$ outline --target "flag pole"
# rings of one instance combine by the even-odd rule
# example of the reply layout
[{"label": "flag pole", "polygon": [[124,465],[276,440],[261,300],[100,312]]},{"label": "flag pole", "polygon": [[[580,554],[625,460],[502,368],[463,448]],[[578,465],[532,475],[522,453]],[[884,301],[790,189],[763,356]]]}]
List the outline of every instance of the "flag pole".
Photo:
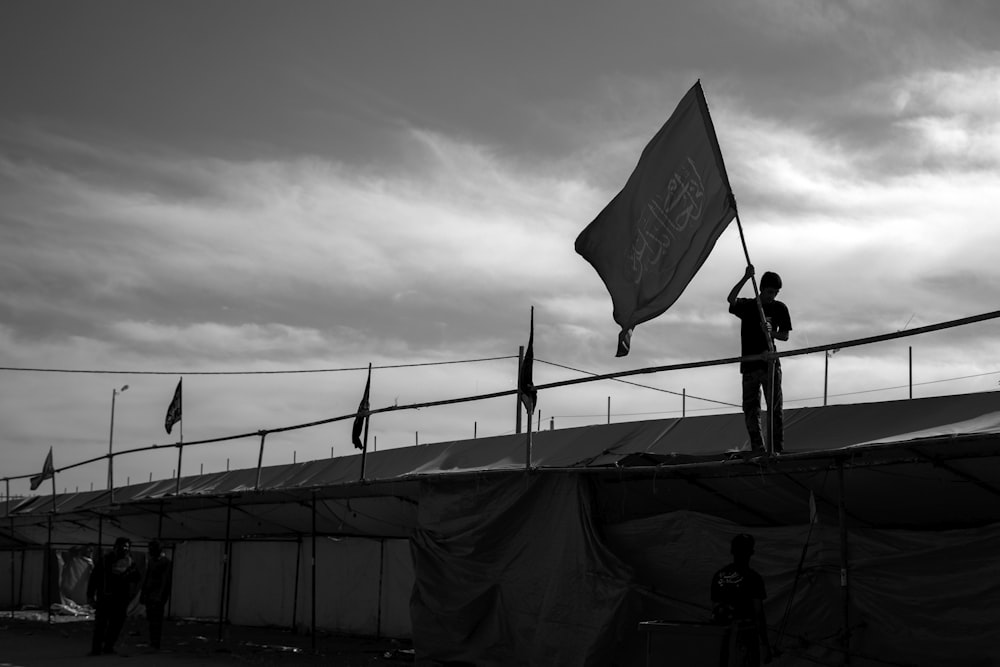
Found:
[{"label": "flag pole", "polygon": [[[522,421],[521,413],[522,405],[522,395],[520,381],[518,384],[518,390],[515,403],[516,407],[515,433],[521,433]],[[521,373],[524,360],[525,349],[523,345],[519,346],[518,357],[518,364],[517,368],[519,379]]]},{"label": "flag pole", "polygon": [[525,471],[530,473],[531,465],[532,437],[532,411],[528,411],[527,416],[526,448],[526,462]]},{"label": "flag pole", "polygon": [[[744,233],[734,195],[731,195],[733,208],[736,210],[736,220],[740,238],[746,261],[748,266],[752,265],[748,251]],[[756,276],[752,274],[751,279],[754,295],[762,325],[765,329],[766,334],[765,318],[760,298]],[[774,347],[773,340],[770,335],[766,336],[770,353],[774,351]]]},{"label": "flag pole", "polygon": [[[775,408],[774,404],[775,388],[775,360],[772,358],[767,360],[767,370],[769,377],[770,395],[767,402],[769,424],[767,438],[767,453],[773,453],[774,417]],[[764,332],[768,347],[768,352],[772,354],[776,351],[771,332],[767,331],[766,320],[762,305],[755,274],[750,276],[753,289],[761,326]],[[738,209],[734,195],[730,193],[731,201],[734,211],[740,238],[747,265],[752,266]]]},{"label": "flag pole", "polygon": [[55,515],[56,511],[56,490],[55,475],[55,471],[53,470],[51,478],[52,494],[52,511]]},{"label": "flag pole", "polygon": [[[364,418],[364,427],[361,466],[360,481],[364,481],[365,477],[366,461],[367,447],[370,419],[370,415],[366,414]],[[372,364],[370,361],[368,369],[367,385],[370,389],[371,372],[372,368]]]},{"label": "flag pole", "polygon": [[261,477],[262,462],[264,450],[265,441],[268,431],[259,431],[260,439],[258,461],[256,473],[255,491],[259,490]]},{"label": "flag pole", "polygon": [[[532,436],[532,414],[536,406],[537,400],[537,391],[531,403],[531,408],[526,409],[527,415],[526,444],[526,452],[525,471],[529,472],[531,468]],[[533,365],[534,360],[533,341],[534,315],[534,306],[531,306],[530,313],[529,343],[530,353],[530,359],[527,354],[522,363]],[[534,392],[533,369],[529,368],[527,372],[532,373],[531,380],[531,388]],[[521,376],[519,373],[519,380],[518,385],[521,390]]]},{"label": "flag pole", "polygon": [[182,390],[183,377],[181,377],[179,381],[180,393],[180,420],[178,450],[178,458],[175,491],[175,496],[180,496],[180,488],[181,472],[183,448],[183,428],[184,424],[183,411],[183,388]]}]

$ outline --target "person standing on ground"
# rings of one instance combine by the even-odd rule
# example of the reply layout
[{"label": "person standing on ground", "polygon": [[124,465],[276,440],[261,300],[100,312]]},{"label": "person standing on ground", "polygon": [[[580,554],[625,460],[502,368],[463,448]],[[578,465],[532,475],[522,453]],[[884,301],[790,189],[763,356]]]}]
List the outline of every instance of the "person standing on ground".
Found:
[{"label": "person standing on ground", "polygon": [[754,551],[755,541],[750,534],[738,534],[731,540],[732,562],[716,572],[711,583],[712,619],[714,623],[730,626],[723,639],[719,665],[723,667],[760,667],[762,652],[765,665],[771,661],[772,655],[768,640],[766,620],[763,609],[763,600],[767,597],[763,579],[748,563]]},{"label": "person standing on ground", "polygon": [[148,544],[148,560],[146,572],[140,595],[140,601],[145,607],[149,630],[149,644],[154,649],[160,649],[165,606],[170,595],[172,579],[172,564],[169,558],[163,553],[161,545],[156,539]]},{"label": "person standing on ground", "polygon": [[115,542],[113,550],[109,553],[100,555],[95,563],[88,582],[87,595],[88,601],[95,609],[95,621],[90,655],[111,654],[125,621],[128,606],[135,594],[140,578],[140,574],[133,561],[130,553],[131,543],[127,538],[119,537]]},{"label": "person standing on ground", "polygon": [[[778,273],[765,272],[760,281],[760,309],[755,299],[737,297],[744,285],[754,274],[754,266],[748,265],[743,277],[732,289],[727,297],[730,312],[741,320],[741,356],[757,355],[769,352],[774,339],[787,341],[792,327],[788,306],[775,298],[783,285]],[[780,360],[776,358],[772,361],[757,360],[740,362],[740,371],[742,375],[742,406],[752,450],[756,455],[766,452],[761,432],[760,407],[760,394],[763,389],[771,424],[769,430],[774,453],[781,453],[783,449],[783,439],[782,378]],[[766,320],[761,322],[761,309]]]}]

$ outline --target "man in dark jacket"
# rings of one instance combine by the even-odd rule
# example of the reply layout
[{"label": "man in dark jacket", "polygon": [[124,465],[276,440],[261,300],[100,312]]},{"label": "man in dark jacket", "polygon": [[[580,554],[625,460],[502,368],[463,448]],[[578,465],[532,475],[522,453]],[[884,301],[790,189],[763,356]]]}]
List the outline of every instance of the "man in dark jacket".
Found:
[{"label": "man in dark jacket", "polygon": [[106,554],[98,555],[89,579],[87,591],[88,602],[95,608],[95,622],[90,655],[97,655],[114,653],[114,647],[125,621],[129,604],[135,594],[140,578],[139,572],[132,559],[130,551],[131,543],[127,538],[121,537],[116,540],[113,550]]},{"label": "man in dark jacket", "polygon": [[149,627],[149,636],[150,646],[155,649],[160,649],[165,606],[171,593],[172,573],[172,564],[170,560],[163,552],[160,543],[156,540],[149,542],[147,568],[140,595],[140,602],[145,606],[147,619]]}]

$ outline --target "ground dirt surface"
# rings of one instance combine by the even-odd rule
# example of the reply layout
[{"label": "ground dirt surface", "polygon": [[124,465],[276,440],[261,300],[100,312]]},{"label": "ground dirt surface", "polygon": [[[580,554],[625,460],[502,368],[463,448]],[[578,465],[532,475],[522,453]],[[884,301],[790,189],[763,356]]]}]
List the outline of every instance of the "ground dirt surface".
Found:
[{"label": "ground dirt surface", "polygon": [[218,623],[209,622],[165,620],[161,650],[155,651],[147,645],[145,618],[130,618],[122,632],[114,655],[89,656],[93,620],[52,616],[51,624],[44,612],[18,613],[13,618],[0,611],[0,667],[99,667],[132,665],[136,667],[242,667],[246,666],[315,667],[355,667],[412,665],[414,661],[410,642],[402,640],[363,638],[317,633],[314,651],[312,637],[280,629],[223,626],[221,641]]}]

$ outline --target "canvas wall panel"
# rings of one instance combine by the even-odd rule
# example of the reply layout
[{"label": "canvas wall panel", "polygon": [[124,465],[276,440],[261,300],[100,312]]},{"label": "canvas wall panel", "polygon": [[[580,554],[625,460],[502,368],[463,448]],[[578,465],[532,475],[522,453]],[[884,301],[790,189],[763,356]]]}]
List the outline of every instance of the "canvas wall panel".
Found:
[{"label": "canvas wall panel", "polygon": [[185,618],[218,618],[220,594],[222,585],[224,546],[223,542],[192,542],[177,543],[173,551],[173,583],[169,611],[171,616]]},{"label": "canvas wall panel", "polygon": [[[319,627],[337,632],[375,636],[377,631],[381,548],[379,540],[355,538],[323,538],[318,539],[316,545],[317,578],[316,585],[316,622]],[[303,540],[302,566],[304,575],[300,579],[299,611],[298,616],[300,628],[309,628],[311,624],[311,544],[309,540]]]},{"label": "canvas wall panel", "polygon": [[293,621],[295,586],[295,570],[298,547],[297,542],[241,542],[233,545],[232,572],[229,617],[232,623],[242,625],[292,627]]},{"label": "canvas wall panel", "polygon": [[409,539],[388,539],[383,541],[383,571],[381,597],[381,617],[379,633],[383,637],[412,638],[412,626],[409,606],[415,579],[412,554]]}]

